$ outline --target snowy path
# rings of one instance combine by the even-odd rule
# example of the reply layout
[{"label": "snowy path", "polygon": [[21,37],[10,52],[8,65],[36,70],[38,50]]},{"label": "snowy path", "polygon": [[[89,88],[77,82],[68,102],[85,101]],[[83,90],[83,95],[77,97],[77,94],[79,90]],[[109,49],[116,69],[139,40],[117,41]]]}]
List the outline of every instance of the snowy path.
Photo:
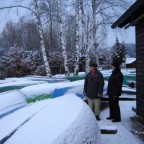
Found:
[{"label": "snowy path", "polygon": [[136,105],[135,101],[131,102],[132,101],[128,101],[126,102],[120,102],[122,118],[122,122],[118,123],[113,123],[110,121],[106,120],[106,116],[107,118],[109,115],[109,110],[108,108],[101,112],[103,113],[101,113],[102,121],[100,122],[99,123],[100,126],[113,126],[117,127],[118,133],[114,135],[109,135],[105,134],[101,136],[102,138],[102,144],[124,144],[122,143],[131,144],[140,144],[144,143],[140,141],[138,137],[133,134],[132,134],[131,130],[133,130],[133,123],[130,118],[131,117],[135,116],[135,114],[132,110],[132,106],[134,106]]}]

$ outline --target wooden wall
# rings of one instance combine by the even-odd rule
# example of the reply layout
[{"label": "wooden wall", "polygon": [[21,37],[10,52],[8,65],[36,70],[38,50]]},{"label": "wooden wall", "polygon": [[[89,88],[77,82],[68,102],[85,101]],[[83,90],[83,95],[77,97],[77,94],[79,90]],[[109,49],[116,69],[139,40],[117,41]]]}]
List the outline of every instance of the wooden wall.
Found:
[{"label": "wooden wall", "polygon": [[137,114],[140,115],[143,119],[144,117],[144,19],[140,21],[136,26],[136,43],[137,47],[136,51],[137,63],[136,61],[137,73]]}]

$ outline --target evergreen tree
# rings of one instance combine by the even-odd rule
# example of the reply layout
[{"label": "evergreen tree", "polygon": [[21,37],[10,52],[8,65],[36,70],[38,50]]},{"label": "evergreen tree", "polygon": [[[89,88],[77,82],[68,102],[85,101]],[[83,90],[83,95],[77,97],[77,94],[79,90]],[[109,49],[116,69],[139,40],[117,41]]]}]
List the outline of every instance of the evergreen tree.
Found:
[{"label": "evergreen tree", "polygon": [[122,64],[126,62],[126,53],[127,55],[126,48],[124,42],[120,43],[118,39],[119,38],[116,38],[116,42],[113,47],[112,56],[112,62],[116,62]]}]

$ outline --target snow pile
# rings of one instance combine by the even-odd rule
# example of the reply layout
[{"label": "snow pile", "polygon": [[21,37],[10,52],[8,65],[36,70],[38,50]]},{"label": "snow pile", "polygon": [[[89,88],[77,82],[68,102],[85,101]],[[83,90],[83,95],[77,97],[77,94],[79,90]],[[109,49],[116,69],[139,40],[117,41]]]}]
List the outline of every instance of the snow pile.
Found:
[{"label": "snow pile", "polygon": [[13,136],[8,139],[9,140],[4,143],[7,144],[59,144],[100,144],[100,131],[97,123],[95,117],[89,107],[79,98],[74,95],[70,94],[72,95],[68,95],[55,99],[51,100],[51,103],[46,107],[42,110],[25,124],[16,131]]},{"label": "snow pile", "polygon": [[0,95],[0,117],[5,114],[21,107],[25,106],[27,104],[24,96],[20,91],[16,90],[15,91],[11,91],[2,93]]}]

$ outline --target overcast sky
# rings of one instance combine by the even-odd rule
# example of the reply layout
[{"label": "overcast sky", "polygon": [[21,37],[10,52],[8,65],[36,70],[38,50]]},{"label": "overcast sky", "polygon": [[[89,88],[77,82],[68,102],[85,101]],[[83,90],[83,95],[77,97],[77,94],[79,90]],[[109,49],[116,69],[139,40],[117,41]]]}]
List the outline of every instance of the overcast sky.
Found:
[{"label": "overcast sky", "polygon": [[[113,29],[109,28],[109,34],[107,40],[107,44],[108,46],[112,46],[114,44],[116,36],[117,37],[121,40],[119,41],[125,41],[125,43],[131,43],[135,44],[135,29],[136,28],[132,27],[126,30],[120,30],[121,33],[120,33],[116,30],[111,30]],[[18,12],[18,9],[12,9],[10,10],[4,10],[0,11],[0,31],[2,31],[7,21],[14,20],[12,21],[16,22],[18,21],[20,17],[24,16],[28,16],[29,14],[28,10],[22,9],[21,8]],[[14,0],[0,0],[0,7],[6,6],[9,5],[14,5],[13,1],[15,1],[16,4],[21,4],[22,2],[25,6],[27,2],[28,4],[28,1]],[[132,0],[134,1],[136,0]]]}]

